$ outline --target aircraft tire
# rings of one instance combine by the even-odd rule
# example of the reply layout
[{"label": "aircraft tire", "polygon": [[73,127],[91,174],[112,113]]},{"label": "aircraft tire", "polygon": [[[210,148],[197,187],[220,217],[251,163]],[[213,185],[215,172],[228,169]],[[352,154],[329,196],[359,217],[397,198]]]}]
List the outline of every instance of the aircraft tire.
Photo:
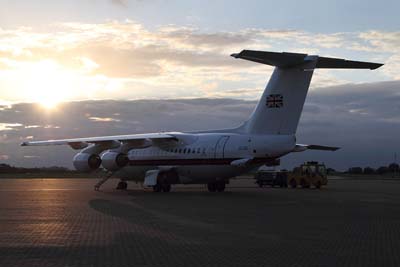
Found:
[{"label": "aircraft tire", "polygon": [[157,184],[153,186],[153,192],[157,192],[155,193],[161,192],[161,188],[162,189],[160,185],[161,184]]},{"label": "aircraft tire", "polygon": [[166,183],[162,185],[162,191],[165,192],[170,192],[171,190],[171,184],[168,184]]},{"label": "aircraft tire", "polygon": [[208,186],[208,191],[211,192],[216,192],[216,183],[208,183],[207,188]]},{"label": "aircraft tire", "polygon": [[223,181],[221,182],[216,183],[216,190],[219,192],[223,192],[225,189],[225,182]]},{"label": "aircraft tire", "polygon": [[120,181],[117,185],[116,189],[119,190],[126,190],[127,188],[127,182],[123,181]]}]

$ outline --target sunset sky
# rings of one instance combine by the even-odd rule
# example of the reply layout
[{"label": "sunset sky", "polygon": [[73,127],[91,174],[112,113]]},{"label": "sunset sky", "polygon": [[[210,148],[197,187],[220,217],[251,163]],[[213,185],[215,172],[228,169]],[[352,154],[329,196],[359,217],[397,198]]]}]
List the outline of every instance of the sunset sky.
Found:
[{"label": "sunset sky", "polygon": [[313,81],[312,88],[317,88],[341,84],[392,80],[400,77],[400,39],[398,13],[400,6],[399,1],[387,1],[383,4],[360,1],[335,1],[330,4],[324,1],[265,1],[228,1],[213,1],[207,4],[203,1],[141,0],[134,1],[100,0],[62,1],[1,1],[0,13],[0,98],[2,102],[39,102],[50,107],[61,101],[92,99],[119,99],[205,97],[222,97],[254,99],[259,96],[272,68],[239,61],[228,56],[232,53],[245,49],[300,52],[387,63],[382,69],[369,73],[357,71],[318,71]]},{"label": "sunset sky", "polygon": [[[18,112],[17,103],[37,103],[41,112],[39,116],[56,118],[63,112],[63,104],[70,101],[151,99],[156,100],[198,98],[226,98],[248,101],[246,105],[259,98],[273,68],[232,58],[230,54],[246,49],[299,52],[359,60],[386,63],[377,71],[355,70],[318,70],[313,78],[310,95],[316,102],[306,101],[306,109],[315,104],[322,108],[329,104],[338,107],[354,121],[367,119],[363,128],[366,144],[377,141],[364,132],[375,128],[377,121],[385,123],[382,147],[392,148],[385,158],[389,160],[395,149],[389,142],[395,142],[400,123],[398,99],[400,95],[400,37],[399,1],[263,1],[226,1],[118,0],[43,1],[0,0],[0,135],[1,145],[0,158],[17,164],[22,156],[9,152],[10,146],[28,138],[40,139],[68,137],[67,132],[75,137],[91,134],[83,130],[84,123],[73,126],[76,132],[64,131],[60,123],[47,124],[36,117],[24,122]],[[114,105],[107,114],[88,114],[82,107],[82,117],[92,122],[101,121],[106,129],[113,120],[124,123],[116,114],[122,114]],[[354,138],[339,121],[334,127],[342,127],[343,136],[333,141],[345,143]],[[320,117],[313,117],[313,121],[329,123],[336,114],[326,110]],[[151,129],[133,127],[117,133],[133,133]],[[185,118],[178,127],[185,131],[185,123],[196,117],[194,113],[192,118]],[[374,161],[369,157],[359,163],[373,165]],[[342,167],[346,163],[337,161],[332,157],[332,163]],[[377,99],[381,99],[384,111],[377,108]],[[312,112],[300,122],[311,120]],[[326,126],[317,123],[319,130],[326,130]],[[244,118],[252,111],[249,107],[244,114]],[[205,121],[199,128],[209,128]],[[24,162],[31,166],[34,161]]]}]

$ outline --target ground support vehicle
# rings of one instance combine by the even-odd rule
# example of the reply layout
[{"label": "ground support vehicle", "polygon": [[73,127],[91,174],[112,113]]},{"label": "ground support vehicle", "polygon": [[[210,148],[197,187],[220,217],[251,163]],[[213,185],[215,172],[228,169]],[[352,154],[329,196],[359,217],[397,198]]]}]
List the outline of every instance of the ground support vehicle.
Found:
[{"label": "ground support vehicle", "polygon": [[288,183],[290,187],[295,188],[299,186],[299,185],[303,188],[309,188],[313,186],[316,188],[320,188],[328,183],[327,176],[326,167],[323,163],[319,163],[315,161],[309,161],[311,162],[306,162],[298,167],[294,168],[292,172],[287,175]]}]

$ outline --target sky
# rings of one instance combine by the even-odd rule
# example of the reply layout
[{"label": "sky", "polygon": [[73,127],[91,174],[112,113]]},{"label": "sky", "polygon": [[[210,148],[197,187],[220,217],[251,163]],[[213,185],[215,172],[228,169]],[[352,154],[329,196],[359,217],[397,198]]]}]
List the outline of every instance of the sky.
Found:
[{"label": "sky", "polygon": [[[346,156],[339,154],[326,156],[333,166],[344,168],[359,157],[355,163],[374,166],[390,160],[397,149],[396,138],[399,134],[398,103],[400,71],[400,21],[398,17],[400,1],[221,1],[123,0],[38,1],[0,0],[0,121],[0,160],[29,166],[47,162],[24,157],[22,153],[11,148],[24,138],[37,139],[69,137],[67,133],[76,137],[90,135],[101,126],[104,134],[111,134],[113,120],[95,121],[89,117],[113,118],[106,114],[89,116],[87,110],[79,108],[68,129],[63,125],[66,109],[76,103],[113,103],[122,100],[134,104],[143,99],[161,102],[168,106],[174,100],[200,99],[204,100],[229,99],[222,103],[222,108],[238,101],[248,108],[236,120],[230,119],[227,113],[216,114],[219,120],[217,125],[238,123],[248,115],[263,91],[273,68],[232,58],[230,54],[246,49],[297,52],[385,63],[384,67],[374,71],[362,70],[316,70],[299,128],[298,135],[307,141],[315,140],[332,145],[348,144]],[[117,122],[130,127],[120,129],[121,134],[150,131],[157,131],[157,114],[147,117],[142,105],[142,110],[125,108],[122,112],[116,105],[110,105],[105,111],[110,114],[135,113],[153,121],[139,129],[121,119]],[[203,115],[190,111],[191,118],[171,118],[176,129],[191,130],[190,121]],[[50,118],[59,118],[56,130],[43,120]],[[72,152],[59,152],[64,155],[49,163],[62,163]],[[205,129],[213,123],[203,119],[197,127]],[[377,159],[376,152],[382,153],[382,160]],[[306,112],[315,107],[319,112]],[[161,117],[167,112],[160,109]],[[144,123],[142,119],[136,118],[137,122]],[[186,108],[197,109],[188,104]],[[22,115],[32,118],[27,121]],[[25,107],[23,112],[17,107]],[[33,111],[35,118],[29,116]]]}]

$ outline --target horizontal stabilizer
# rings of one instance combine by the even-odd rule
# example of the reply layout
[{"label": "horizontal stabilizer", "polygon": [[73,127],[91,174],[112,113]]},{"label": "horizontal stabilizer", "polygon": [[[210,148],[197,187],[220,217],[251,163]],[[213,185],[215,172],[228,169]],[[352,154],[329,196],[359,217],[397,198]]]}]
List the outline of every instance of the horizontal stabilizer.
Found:
[{"label": "horizontal stabilizer", "polygon": [[307,150],[314,150],[331,151],[335,151],[341,148],[337,147],[326,146],[318,145],[312,145],[296,144],[295,148],[294,148],[293,152],[301,152]]},{"label": "horizontal stabilizer", "polygon": [[309,145],[308,144],[307,149],[312,150],[318,150],[331,151],[335,151],[341,148],[337,147],[324,146],[318,145]]},{"label": "horizontal stabilizer", "polygon": [[283,53],[273,52],[260,51],[248,50],[243,50],[239,53],[231,54],[232,57],[239,58],[260,63],[283,68],[300,67],[309,62],[315,60],[315,58],[318,58],[315,68],[323,68],[356,69],[376,69],[382,66],[384,64],[367,62],[344,60],[346,59],[324,57],[312,56],[307,54],[295,53],[281,52]]}]

